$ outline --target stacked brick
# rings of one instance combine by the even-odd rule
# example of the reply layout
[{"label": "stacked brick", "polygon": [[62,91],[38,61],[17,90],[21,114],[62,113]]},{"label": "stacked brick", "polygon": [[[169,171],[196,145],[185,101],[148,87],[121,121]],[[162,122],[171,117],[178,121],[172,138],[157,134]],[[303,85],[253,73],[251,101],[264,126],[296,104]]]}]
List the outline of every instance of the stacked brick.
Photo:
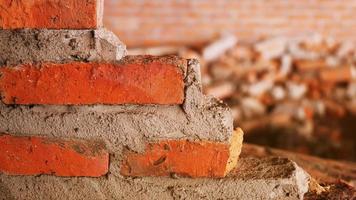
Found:
[{"label": "stacked brick", "polygon": [[[125,47],[115,35],[101,27],[102,9],[103,0],[67,0],[63,1],[49,0],[17,1],[0,0],[1,7],[7,11],[0,14],[0,74],[0,90],[2,97],[0,106],[0,192],[5,198],[13,199],[148,199],[180,196],[179,188],[191,188],[189,198],[194,198],[196,192],[205,190],[198,185],[206,183],[203,179],[199,180],[192,186],[187,185],[183,179],[173,183],[169,177],[213,178],[224,177],[231,172],[225,183],[214,179],[208,179],[209,187],[216,188],[209,196],[214,199],[224,190],[233,192],[224,195],[248,200],[252,196],[260,197],[271,191],[277,191],[276,197],[291,195],[299,199],[308,189],[299,184],[306,184],[309,176],[294,163],[288,160],[271,159],[265,162],[247,160],[241,163],[242,167],[256,169],[267,168],[271,171],[280,171],[280,167],[286,170],[281,173],[272,173],[276,181],[268,181],[263,171],[241,174],[231,171],[236,167],[242,144],[242,131],[238,129],[234,131],[231,110],[221,101],[202,95],[199,64],[194,58],[188,60],[174,56],[157,57],[151,56],[125,56]],[[248,194],[235,190],[237,184],[241,189],[252,187]],[[259,187],[257,183],[264,185],[258,193],[251,192]]]},{"label": "stacked brick", "polygon": [[[22,175],[49,174],[59,176],[102,176],[117,168],[123,176],[168,176],[172,174],[194,177],[222,177],[235,166],[242,142],[240,131],[233,132],[231,115],[228,108],[216,100],[202,96],[198,62],[194,60],[187,60],[177,57],[125,56],[125,46],[110,32],[104,29],[101,24],[103,2],[99,0],[82,1],[72,0],[62,1],[39,0],[35,1],[1,2],[8,11],[1,14],[1,47],[0,90],[2,95],[1,116],[1,141],[0,170],[3,174]],[[11,12],[20,14],[14,18]]]}]

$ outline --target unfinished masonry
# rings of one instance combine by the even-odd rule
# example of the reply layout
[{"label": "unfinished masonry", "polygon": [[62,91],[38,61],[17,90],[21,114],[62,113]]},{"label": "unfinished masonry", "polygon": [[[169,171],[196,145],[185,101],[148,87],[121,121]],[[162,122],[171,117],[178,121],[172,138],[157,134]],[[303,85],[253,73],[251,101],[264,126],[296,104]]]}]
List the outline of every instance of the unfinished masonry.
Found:
[{"label": "unfinished masonry", "polygon": [[2,97],[0,109],[0,195],[5,199],[219,199],[301,199],[308,190],[309,175],[290,160],[281,158],[257,159],[238,159],[242,144],[242,129],[233,130],[233,121],[230,109],[219,100],[202,95],[199,64],[197,60],[170,56],[161,57],[147,56],[125,56],[125,47],[115,35],[102,27],[103,0],[73,0],[57,1],[51,0],[19,1],[12,3],[5,0],[0,0],[0,5],[8,11],[0,13],[0,90]]}]

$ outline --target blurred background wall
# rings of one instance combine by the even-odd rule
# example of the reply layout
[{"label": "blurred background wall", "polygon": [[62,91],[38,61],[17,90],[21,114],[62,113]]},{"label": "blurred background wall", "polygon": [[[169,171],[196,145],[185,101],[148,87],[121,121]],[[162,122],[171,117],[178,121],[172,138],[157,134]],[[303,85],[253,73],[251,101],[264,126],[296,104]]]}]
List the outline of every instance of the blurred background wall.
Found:
[{"label": "blurred background wall", "polygon": [[185,44],[194,45],[209,41],[222,31],[226,31],[237,34],[238,38],[244,40],[252,40],[258,37],[282,35],[295,35],[313,32],[317,32],[323,35],[333,37],[339,40],[356,40],[356,0],[259,0],[105,0],[105,16],[104,18],[106,27],[114,31],[129,47],[146,46],[150,45]]}]

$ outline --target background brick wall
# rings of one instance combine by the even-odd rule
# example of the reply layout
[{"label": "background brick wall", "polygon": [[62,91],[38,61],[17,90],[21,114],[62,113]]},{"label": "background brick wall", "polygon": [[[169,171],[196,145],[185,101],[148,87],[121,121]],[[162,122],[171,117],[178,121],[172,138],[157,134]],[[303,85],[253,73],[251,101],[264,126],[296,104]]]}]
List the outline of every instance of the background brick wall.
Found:
[{"label": "background brick wall", "polygon": [[356,40],[356,0],[344,0],[342,1],[332,0],[240,0],[124,0],[105,0],[105,13],[104,22],[106,27],[114,31],[129,47],[168,44],[194,44],[208,41],[224,31],[236,33],[240,39],[247,40],[258,38],[262,36],[285,35],[296,35],[316,32],[327,36],[331,36],[341,40]]}]

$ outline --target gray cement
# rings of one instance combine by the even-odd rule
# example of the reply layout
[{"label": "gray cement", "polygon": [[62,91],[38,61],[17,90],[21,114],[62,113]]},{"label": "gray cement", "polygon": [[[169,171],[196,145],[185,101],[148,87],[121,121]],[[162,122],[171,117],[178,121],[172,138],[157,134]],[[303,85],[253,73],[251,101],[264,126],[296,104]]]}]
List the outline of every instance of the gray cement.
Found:
[{"label": "gray cement", "polygon": [[63,63],[73,61],[96,61],[111,62],[119,60],[126,54],[126,47],[113,33],[105,29],[89,30],[58,30],[36,29],[20,29],[18,30],[0,30],[0,66],[11,66],[26,63],[53,62],[58,63]]},{"label": "gray cement", "polygon": [[104,140],[111,151],[116,152],[124,146],[136,151],[143,151],[144,141],[148,141],[162,139],[177,139],[181,138],[195,140],[206,140],[219,141],[228,143],[233,131],[232,116],[229,108],[225,105],[214,99],[206,97],[203,105],[200,109],[190,110],[194,117],[188,117],[180,105],[149,105],[145,106],[135,105],[125,105],[111,106],[105,105],[83,106],[46,106],[42,105],[28,106],[21,106],[17,105],[11,106],[0,104],[0,132],[4,132],[21,135],[41,135],[54,137],[96,139],[100,139]]},{"label": "gray cement", "polygon": [[80,200],[97,200],[104,199],[108,200],[125,199],[165,199],[169,200],[186,199],[219,199],[250,200],[260,199],[283,200],[292,200],[302,199],[304,194],[308,191],[309,175],[300,168],[293,162],[287,159],[281,158],[268,158],[260,160],[249,158],[245,158],[240,160],[236,170],[232,172],[226,177],[222,179],[193,179],[176,177],[168,178],[155,178],[151,177],[139,178],[126,178],[113,174],[109,174],[105,177],[97,178],[68,178],[49,176],[44,175],[35,177],[33,176],[14,176],[0,175],[0,197],[7,200],[24,199],[30,200],[35,199],[57,200],[57,199]]},{"label": "gray cement", "polygon": [[193,118],[194,116],[194,110],[199,110],[204,105],[202,90],[201,76],[200,67],[198,60],[194,59],[189,59],[187,62],[187,70],[184,82],[185,82],[185,99],[183,104],[183,108],[188,118]]},{"label": "gray cement", "polygon": [[[199,67],[199,63],[197,63],[196,59],[185,59],[178,56],[173,55],[165,56],[161,56],[141,55],[131,55],[123,57],[120,61],[114,63],[119,65],[132,64],[137,64],[142,65],[152,63],[163,63],[167,65],[171,65],[176,67],[182,71],[183,77],[187,77],[187,70],[188,67],[192,68]],[[199,81],[198,84],[202,84]],[[201,76],[199,75],[193,75],[196,76]],[[190,63],[189,65],[187,64]],[[194,70],[189,70],[192,71]]]}]

